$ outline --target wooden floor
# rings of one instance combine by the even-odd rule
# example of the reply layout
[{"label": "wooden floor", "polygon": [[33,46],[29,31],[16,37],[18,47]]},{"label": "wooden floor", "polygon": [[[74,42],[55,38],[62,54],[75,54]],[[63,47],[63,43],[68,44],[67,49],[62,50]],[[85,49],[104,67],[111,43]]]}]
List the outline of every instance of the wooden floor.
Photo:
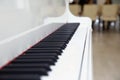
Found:
[{"label": "wooden floor", "polygon": [[93,76],[94,74],[94,80],[120,80],[120,33],[112,32],[108,32],[100,33],[97,32],[93,33],[93,71],[94,69],[93,74],[94,72]]}]

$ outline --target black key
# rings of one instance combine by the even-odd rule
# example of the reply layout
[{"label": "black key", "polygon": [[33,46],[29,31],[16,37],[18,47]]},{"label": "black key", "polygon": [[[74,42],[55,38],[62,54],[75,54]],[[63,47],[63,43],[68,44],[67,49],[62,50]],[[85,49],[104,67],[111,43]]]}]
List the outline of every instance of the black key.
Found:
[{"label": "black key", "polygon": [[52,50],[58,51],[62,53],[62,49],[61,48],[51,47],[40,47],[42,48],[37,47],[33,47],[30,49],[28,50],[46,50],[44,51],[49,50],[53,51]]},{"label": "black key", "polygon": [[0,80],[40,80],[40,75],[38,74],[29,73],[31,74],[26,74],[22,73],[24,74],[0,74]]},{"label": "black key", "polygon": [[17,58],[17,60],[20,59],[51,59],[56,62],[58,58],[59,57],[51,56],[19,56],[21,57]]},{"label": "black key", "polygon": [[[64,42],[42,42],[34,46],[37,47],[41,47],[39,48],[44,47],[56,47],[54,48],[58,47],[56,48],[62,48],[62,49],[66,47],[64,46],[66,46]],[[60,39],[59,38],[59,40],[60,40]]]},{"label": "black key", "polygon": [[37,69],[39,68],[35,69],[37,68],[14,68],[8,69],[10,68],[5,68],[0,71],[0,75],[5,74],[31,74],[29,73],[35,74],[44,75],[48,75],[47,72],[49,72],[45,69],[43,68]]},{"label": "black key", "polygon": [[38,44],[36,45],[41,46],[65,46],[66,45],[65,42],[46,42],[42,41]]},{"label": "black key", "polygon": [[56,53],[60,54],[62,52],[58,50],[29,50],[24,53]]},{"label": "black key", "polygon": [[45,47],[41,48],[37,47],[36,48],[34,47],[33,49],[33,47],[29,50],[58,50],[62,52],[61,48],[51,47],[47,47],[49,48]]},{"label": "black key", "polygon": [[50,67],[50,65],[49,64],[39,63],[20,63],[16,64],[10,64],[4,68],[43,68],[47,70],[51,70]]},{"label": "black key", "polygon": [[58,56],[52,56],[46,55],[48,56],[21,56],[16,59],[53,59],[54,60],[58,59]]},{"label": "black key", "polygon": [[58,54],[59,53],[27,53],[22,55],[23,56],[55,56],[56,57],[62,53]]},{"label": "black key", "polygon": [[47,63],[52,65],[56,64],[54,63],[56,62],[51,59],[17,59],[11,63]]},{"label": "black key", "polygon": [[68,35],[69,36],[73,34],[71,33],[67,33],[55,32],[57,33],[53,33],[53,35],[62,35],[60,36],[64,35]]},{"label": "black key", "polygon": [[49,36],[45,39],[56,38],[62,38],[60,39],[64,38],[68,38],[68,39],[72,36],[68,35],[57,35],[53,34],[52,36]]},{"label": "black key", "polygon": [[25,52],[24,56],[25,55],[33,54],[34,56],[34,54],[37,55],[35,54],[42,55],[48,55],[46,54],[51,55],[57,55],[55,54],[60,55],[62,54],[58,52],[47,52],[43,51],[45,52],[41,52],[35,51],[37,52]]},{"label": "black key", "polygon": [[47,38],[43,40],[45,41],[48,42],[46,41],[53,42],[68,42],[68,38],[49,38],[47,39]]}]

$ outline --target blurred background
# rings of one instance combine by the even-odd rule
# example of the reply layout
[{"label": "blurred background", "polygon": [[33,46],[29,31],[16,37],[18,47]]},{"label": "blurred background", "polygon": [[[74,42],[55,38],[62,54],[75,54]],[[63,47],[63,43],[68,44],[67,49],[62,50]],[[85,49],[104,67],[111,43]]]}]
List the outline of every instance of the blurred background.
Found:
[{"label": "blurred background", "polygon": [[74,0],[74,2],[70,3],[70,9],[72,13],[76,16],[78,16],[82,17],[82,16],[86,17],[90,17],[92,20],[93,38],[92,42],[93,50],[93,76],[94,80],[120,80],[120,46],[120,0]]}]

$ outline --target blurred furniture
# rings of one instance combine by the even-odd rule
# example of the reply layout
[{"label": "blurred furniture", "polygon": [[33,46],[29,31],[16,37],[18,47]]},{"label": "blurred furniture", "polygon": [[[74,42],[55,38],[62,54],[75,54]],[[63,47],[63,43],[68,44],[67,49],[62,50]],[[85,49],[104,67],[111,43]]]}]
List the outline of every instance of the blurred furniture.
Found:
[{"label": "blurred furniture", "polygon": [[118,5],[118,15],[116,23],[115,28],[117,32],[120,32],[120,5]]},{"label": "blurred furniture", "polygon": [[93,23],[92,24],[94,30],[95,25],[94,27],[96,20],[99,21],[96,19],[99,19],[99,6],[95,4],[87,4],[83,6],[85,7],[84,8],[82,16],[90,17],[92,19]]},{"label": "blurred furniture", "polygon": [[100,18],[103,22],[103,28],[107,29],[111,28],[110,27],[111,22],[114,22],[114,28],[116,25],[116,23],[118,19],[118,10],[119,8],[117,4],[108,4],[106,5],[102,5],[101,13],[101,17]]},{"label": "blurred furniture", "polygon": [[93,20],[91,21],[95,21],[97,19],[98,15],[98,5],[92,4],[87,4],[85,5],[84,6],[84,10],[82,15],[85,16],[89,17]]},{"label": "blurred furniture", "polygon": [[70,10],[73,15],[78,16],[79,16],[79,12],[81,12],[81,6],[77,4],[71,4],[70,6]]}]

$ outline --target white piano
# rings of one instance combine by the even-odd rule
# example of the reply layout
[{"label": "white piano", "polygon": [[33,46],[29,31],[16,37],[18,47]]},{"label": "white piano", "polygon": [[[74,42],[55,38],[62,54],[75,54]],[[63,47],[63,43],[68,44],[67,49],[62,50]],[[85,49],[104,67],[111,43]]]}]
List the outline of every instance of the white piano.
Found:
[{"label": "white piano", "polygon": [[51,66],[52,71],[48,71],[48,76],[43,76],[42,75],[41,80],[93,80],[92,77],[92,53],[91,40],[92,38],[91,19],[90,19],[86,17],[77,17],[71,14],[69,10],[69,0],[0,0],[0,70],[4,69],[4,67],[11,63],[14,59],[23,54],[26,50],[30,48],[37,43],[42,40],[47,36],[55,31],[62,26],[67,23],[80,23],[80,24],[69,43],[68,43],[66,48],[64,49],[62,54],[57,61],[55,66]]}]

